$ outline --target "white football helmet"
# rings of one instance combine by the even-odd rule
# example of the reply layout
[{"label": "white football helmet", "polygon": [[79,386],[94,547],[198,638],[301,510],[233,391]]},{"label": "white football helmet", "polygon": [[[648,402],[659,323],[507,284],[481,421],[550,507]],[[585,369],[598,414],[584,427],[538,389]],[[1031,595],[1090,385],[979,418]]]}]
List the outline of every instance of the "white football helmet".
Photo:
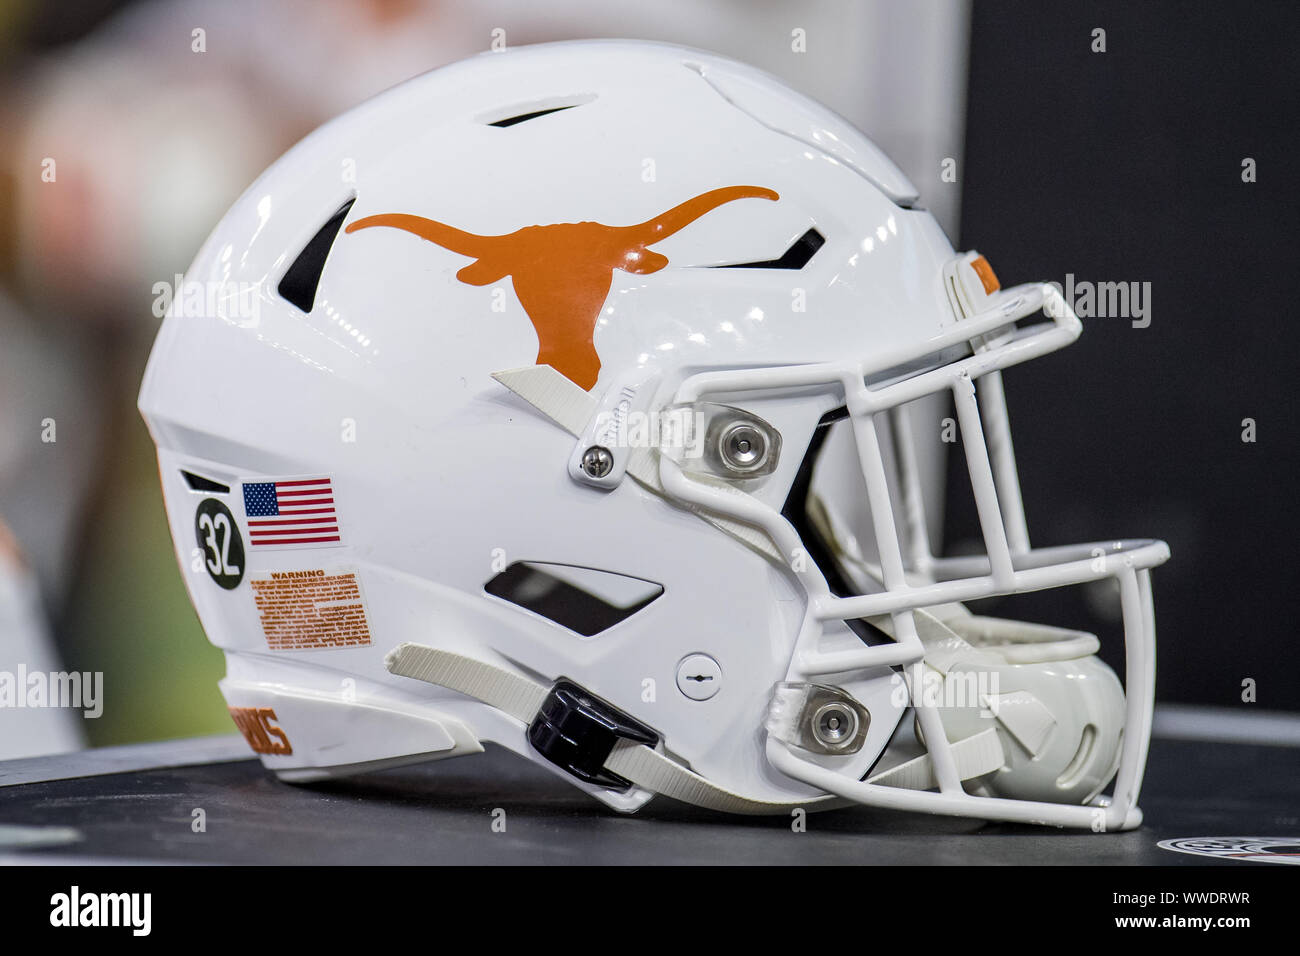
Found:
[{"label": "white football helmet", "polygon": [[[229,662],[222,689],[237,724],[270,770],[298,781],[477,752],[492,740],[556,773],[618,810],[635,810],[656,794],[742,814],[859,804],[978,818],[1106,829],[1133,828],[1151,724],[1155,642],[1149,571],[1169,556],[1163,542],[1126,540],[1037,549],[1028,543],[1000,371],[1073,342],[1081,325],[1051,284],[1004,288],[979,254],[955,252],[902,173],[849,123],[758,71],[697,50],[637,42],[558,43],[478,56],[399,85],[311,134],[250,186],[201,249],[160,330],[139,400],[157,446],[167,512],[190,593],[208,634]],[[987,554],[946,558],[931,554],[916,448],[942,440],[938,421],[918,432],[914,403],[950,391]],[[1097,657],[1098,639],[1086,632],[975,615],[962,602],[1115,578],[1124,616],[1126,685]]]}]

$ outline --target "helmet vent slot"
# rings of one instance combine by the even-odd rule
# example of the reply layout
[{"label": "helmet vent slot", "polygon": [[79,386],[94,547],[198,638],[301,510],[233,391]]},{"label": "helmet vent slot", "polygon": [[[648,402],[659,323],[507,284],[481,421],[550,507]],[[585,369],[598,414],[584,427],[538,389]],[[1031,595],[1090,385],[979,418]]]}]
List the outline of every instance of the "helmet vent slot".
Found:
[{"label": "helmet vent slot", "polygon": [[504,107],[491,113],[477,117],[478,121],[497,128],[508,128],[540,118],[550,114],[567,110],[593,102],[597,97],[593,94],[555,97]]},{"label": "helmet vent slot", "polygon": [[519,114],[486,124],[498,128],[505,128],[523,123],[553,113],[572,108],[572,106],[560,106]]},{"label": "helmet vent slot", "polygon": [[[833,542],[827,540],[813,514],[814,496],[812,492],[815,467],[834,426],[849,419],[847,408],[842,406],[824,414],[817,424],[781,511],[782,515],[796,530],[808,555],[823,574],[832,593],[839,598],[857,594],[836,552]],[[846,619],[843,624],[866,645],[888,644],[892,639],[865,619]]]},{"label": "helmet vent slot", "polygon": [[825,237],[815,228],[810,228],[801,236],[778,258],[769,260],[719,265],[712,268],[741,268],[797,270],[802,269],[825,243]]},{"label": "helmet vent slot", "polygon": [[305,313],[310,313],[314,305],[315,296],[327,257],[345,217],[355,201],[355,196],[346,202],[331,216],[306,245],[285,273],[278,286],[279,295]]},{"label": "helmet vent slot", "polygon": [[661,596],[665,589],[659,584],[619,573],[568,565],[520,561],[513,563],[485,583],[484,590],[489,594],[532,612],[585,637],[591,637],[631,617]]},{"label": "helmet vent slot", "polygon": [[230,486],[182,469],[181,473],[189,488],[194,491],[224,494],[229,494]]}]

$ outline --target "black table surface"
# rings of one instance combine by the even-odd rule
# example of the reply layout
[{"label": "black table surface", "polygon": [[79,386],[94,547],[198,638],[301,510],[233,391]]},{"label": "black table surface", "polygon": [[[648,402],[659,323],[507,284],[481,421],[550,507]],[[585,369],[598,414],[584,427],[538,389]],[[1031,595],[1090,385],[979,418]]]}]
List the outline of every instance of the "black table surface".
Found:
[{"label": "black table surface", "polygon": [[135,769],[120,755],[106,761],[101,751],[45,759],[57,772],[43,773],[40,761],[0,763],[0,858],[5,862],[124,862],[261,864],[967,864],[1243,865],[1168,851],[1156,845],[1163,839],[1211,836],[1266,836],[1300,840],[1300,748],[1176,739],[1154,739],[1142,799],[1147,822],[1136,832],[1098,834],[855,808],[808,814],[805,833],[793,832],[790,818],[733,817],[657,798],[635,815],[619,815],[514,754],[492,746],[483,754],[311,785],[280,783],[254,759],[233,759],[233,739],[173,742],[167,754],[190,752],[191,765]]}]

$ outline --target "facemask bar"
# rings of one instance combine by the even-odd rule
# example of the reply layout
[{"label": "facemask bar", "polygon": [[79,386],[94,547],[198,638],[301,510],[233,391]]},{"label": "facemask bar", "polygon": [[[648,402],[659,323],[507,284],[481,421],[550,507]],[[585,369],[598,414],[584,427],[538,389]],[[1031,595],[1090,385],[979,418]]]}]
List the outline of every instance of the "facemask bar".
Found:
[{"label": "facemask bar", "polygon": [[[776,510],[737,489],[694,480],[666,455],[659,459],[661,483],[670,497],[762,529],[780,550],[805,589],[809,601],[786,681],[833,683],[826,676],[887,667],[904,667],[914,688],[922,685],[924,652],[914,613],[926,607],[1116,578],[1120,589],[1126,645],[1126,699],[1125,732],[1112,801],[1100,797],[1088,806],[969,795],[962,789],[955,757],[936,709],[911,696],[930,757],[939,792],[907,790],[851,779],[805,759],[783,741],[768,735],[767,758],[783,773],[826,792],[867,805],[981,818],[1102,829],[1124,829],[1139,825],[1142,815],[1136,807],[1149,738],[1154,688],[1154,622],[1148,570],[1168,559],[1168,547],[1159,541],[1121,541],[1034,550],[1029,545],[999,370],[1064,347],[1081,333],[1079,321],[1053,285],[1025,285],[998,293],[992,310],[961,320],[914,351],[894,350],[871,363],[851,362],[702,373],[682,382],[673,403],[694,403],[704,396],[816,386],[834,387],[844,395],[867,492],[880,563],[882,591],[836,598],[815,563],[796,560],[804,547],[796,531]],[[929,551],[918,470],[902,405],[943,389],[952,391],[986,551],[982,557],[936,558]],[[819,649],[824,622],[876,617],[891,622],[892,643],[828,652]],[[895,521],[875,417],[889,415],[897,444],[907,548],[906,561]],[[866,384],[893,369],[971,342],[976,345],[971,355],[877,387]],[[1043,310],[1052,321],[1017,330],[1014,322]],[[975,388],[978,380],[989,432],[987,443]]]}]

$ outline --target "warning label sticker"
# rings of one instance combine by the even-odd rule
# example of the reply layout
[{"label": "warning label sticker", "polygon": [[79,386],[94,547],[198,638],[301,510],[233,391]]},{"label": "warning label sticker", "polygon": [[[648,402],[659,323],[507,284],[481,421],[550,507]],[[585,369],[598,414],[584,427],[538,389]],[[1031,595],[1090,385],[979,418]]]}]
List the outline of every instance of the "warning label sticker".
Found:
[{"label": "warning label sticker", "polygon": [[263,631],[271,650],[306,650],[368,645],[372,644],[364,601],[355,571],[343,568],[265,572],[252,577],[251,584]]}]

